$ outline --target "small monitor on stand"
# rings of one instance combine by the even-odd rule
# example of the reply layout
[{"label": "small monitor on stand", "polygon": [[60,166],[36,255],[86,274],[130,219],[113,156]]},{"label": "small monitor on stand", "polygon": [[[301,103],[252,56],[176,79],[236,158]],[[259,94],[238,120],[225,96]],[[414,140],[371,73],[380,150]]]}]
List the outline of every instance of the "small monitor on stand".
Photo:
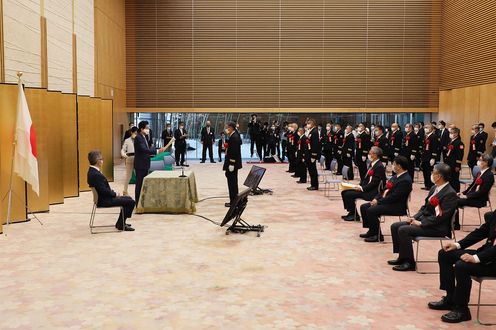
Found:
[{"label": "small monitor on stand", "polygon": [[254,195],[260,195],[265,193],[272,194],[272,191],[269,189],[263,189],[259,188],[259,185],[266,171],[266,168],[261,167],[257,166],[252,166],[252,167],[249,174],[245,180],[244,185],[245,186],[251,189],[251,193]]}]

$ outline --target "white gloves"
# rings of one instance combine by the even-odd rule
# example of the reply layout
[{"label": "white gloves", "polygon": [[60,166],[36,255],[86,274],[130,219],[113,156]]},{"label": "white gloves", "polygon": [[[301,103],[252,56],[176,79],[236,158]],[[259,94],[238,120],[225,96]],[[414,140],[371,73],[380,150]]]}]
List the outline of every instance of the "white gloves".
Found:
[{"label": "white gloves", "polygon": [[435,162],[435,159],[431,159],[430,162],[430,166],[434,166]]},{"label": "white gloves", "polygon": [[346,157],[350,158],[351,156],[349,153],[345,155],[347,156]]},{"label": "white gloves", "polygon": [[362,156],[362,157],[362,161],[365,162],[367,158],[368,157]]},{"label": "white gloves", "polygon": [[411,155],[410,158],[412,161],[415,160],[415,156],[413,155]]},{"label": "white gloves", "polygon": [[338,151],[338,154],[341,154],[342,152],[343,151]]},{"label": "white gloves", "polygon": [[315,163],[316,159],[313,159],[312,157],[311,162],[314,163]]},{"label": "white gloves", "polygon": [[400,153],[394,153],[394,155],[396,158],[399,154]]},{"label": "white gloves", "polygon": [[228,172],[233,172],[234,170],[234,165],[229,165],[228,170],[230,171]]}]

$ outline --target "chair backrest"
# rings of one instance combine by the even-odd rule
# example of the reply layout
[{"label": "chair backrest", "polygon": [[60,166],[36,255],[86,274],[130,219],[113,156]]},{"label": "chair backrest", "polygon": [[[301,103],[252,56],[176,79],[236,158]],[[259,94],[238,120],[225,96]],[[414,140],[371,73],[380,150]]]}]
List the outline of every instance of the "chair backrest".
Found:
[{"label": "chair backrest", "polygon": [[93,203],[96,205],[98,202],[98,194],[97,190],[93,187],[90,187],[93,195]]},{"label": "chair backrest", "polygon": [[481,171],[481,170],[478,166],[474,166],[472,170],[472,174],[473,178],[476,178],[477,176]]},{"label": "chair backrest", "polygon": [[342,173],[343,179],[344,181],[348,181],[349,179],[349,175],[350,167],[349,167],[345,165],[344,165],[342,169]]},{"label": "chair backrest", "polygon": [[456,216],[458,212],[458,211],[456,208],[451,218],[451,232],[452,238],[456,241],[455,224],[456,220]]}]

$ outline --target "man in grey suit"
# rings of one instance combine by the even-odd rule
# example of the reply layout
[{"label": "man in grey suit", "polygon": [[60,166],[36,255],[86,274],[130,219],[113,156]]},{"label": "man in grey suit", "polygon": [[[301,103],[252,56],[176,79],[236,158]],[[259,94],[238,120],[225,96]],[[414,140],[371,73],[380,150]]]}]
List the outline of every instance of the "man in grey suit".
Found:
[{"label": "man in grey suit", "polygon": [[391,231],[393,242],[393,253],[399,253],[398,259],[388,261],[388,265],[394,265],[393,270],[400,271],[415,271],[415,265],[412,240],[416,236],[437,237],[442,237],[446,236],[451,237],[451,219],[457,207],[457,202],[458,198],[456,193],[449,183],[450,168],[447,164],[441,163],[435,166],[431,176],[431,180],[435,185],[431,188],[423,206],[413,217],[403,222],[397,222],[391,225]]}]

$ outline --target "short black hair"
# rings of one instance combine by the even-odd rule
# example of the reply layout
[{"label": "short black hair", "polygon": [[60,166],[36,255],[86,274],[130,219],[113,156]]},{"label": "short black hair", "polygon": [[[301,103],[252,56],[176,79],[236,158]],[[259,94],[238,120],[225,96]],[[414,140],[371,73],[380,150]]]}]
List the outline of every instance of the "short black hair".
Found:
[{"label": "short black hair", "polygon": [[130,129],[131,133],[134,133],[138,131],[138,128],[135,126],[134,126]]},{"label": "short black hair", "polygon": [[446,126],[446,125],[445,121],[441,120],[440,119],[439,124],[443,125],[441,126]]},{"label": "short black hair", "polygon": [[183,125],[186,124],[182,121],[181,121],[177,124],[179,125]]},{"label": "short black hair", "polygon": [[229,127],[233,129],[234,131],[236,128],[236,123],[232,121],[227,123],[227,127]]},{"label": "short black hair", "polygon": [[439,163],[434,166],[433,170],[437,172],[442,177],[444,181],[450,181],[451,174],[451,170],[450,166],[445,163]]},{"label": "short black hair", "polygon": [[382,125],[378,125],[376,126],[375,127],[375,128],[381,130],[384,134],[384,127]]},{"label": "short black hair", "polygon": [[488,154],[484,154],[480,156],[480,158],[482,161],[487,162],[489,168],[491,168],[493,164],[494,160],[492,156],[493,155]]},{"label": "short black hair", "polygon": [[408,166],[408,161],[406,157],[402,156],[398,156],[394,158],[393,162],[400,166],[403,170],[407,170]]},{"label": "short black hair", "polygon": [[130,125],[134,124],[134,122],[129,122],[128,125]]},{"label": "short black hair", "polygon": [[88,160],[90,164],[91,165],[93,166],[97,164],[98,160],[100,160],[102,157],[102,155],[100,151],[98,150],[93,150],[88,153]]},{"label": "short black hair", "polygon": [[482,123],[477,124],[479,125],[479,127],[485,128],[485,124],[481,122]]},{"label": "short black hair", "polygon": [[139,122],[138,127],[139,130],[145,129],[148,124],[149,126],[149,122],[145,120],[146,121],[143,121]]}]

